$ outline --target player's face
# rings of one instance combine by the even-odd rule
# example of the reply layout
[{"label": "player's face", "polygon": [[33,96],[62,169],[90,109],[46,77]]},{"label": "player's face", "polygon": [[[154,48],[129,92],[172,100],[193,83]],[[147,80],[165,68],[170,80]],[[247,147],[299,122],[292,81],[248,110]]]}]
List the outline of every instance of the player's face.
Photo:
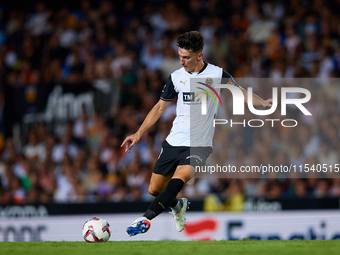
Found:
[{"label": "player's face", "polygon": [[203,53],[201,52],[193,52],[182,48],[178,48],[178,53],[180,60],[180,64],[184,67],[185,71],[190,72],[197,72],[201,70],[196,70],[198,66],[198,65],[201,61],[203,56]]}]

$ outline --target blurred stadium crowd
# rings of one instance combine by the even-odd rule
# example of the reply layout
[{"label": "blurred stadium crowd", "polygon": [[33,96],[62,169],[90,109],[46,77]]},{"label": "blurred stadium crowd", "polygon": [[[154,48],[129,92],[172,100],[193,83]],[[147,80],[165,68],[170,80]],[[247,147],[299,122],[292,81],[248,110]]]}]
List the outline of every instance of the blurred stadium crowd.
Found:
[{"label": "blurred stadium crowd", "polygon": [[[27,138],[18,148],[11,137],[5,138],[1,152],[0,175],[0,203],[65,202],[100,201],[131,201],[152,199],[147,190],[149,179],[163,141],[169,132],[175,113],[175,103],[170,106],[157,124],[146,133],[130,154],[125,154],[119,146],[126,135],[135,132],[149,111],[157,101],[166,78],[174,70],[180,67],[175,40],[184,31],[199,30],[205,37],[204,60],[222,67],[236,78],[268,77],[275,78],[339,78],[340,66],[340,1],[303,0],[273,1],[240,0],[140,1],[95,1],[83,0],[77,8],[62,7],[53,9],[43,2],[36,3],[34,12],[12,8],[8,10],[0,6],[0,73],[1,85],[0,108],[4,103],[4,86],[21,86],[54,83],[73,83],[113,77],[120,80],[120,102],[109,118],[104,118],[100,113],[90,116],[84,111],[74,123],[68,123],[62,136],[58,137],[49,131],[47,123],[38,123],[31,129]],[[299,125],[295,128],[263,128],[252,131],[248,128],[218,128],[215,137],[215,152],[208,163],[212,163],[217,158],[224,158],[226,164],[247,165],[263,163],[280,164],[326,163],[331,164],[339,163],[340,151],[339,141],[340,119],[339,89],[326,83],[313,87],[310,108],[314,118],[309,119],[298,116]],[[244,197],[289,198],[340,196],[340,179],[220,179],[195,179],[182,191],[188,198],[204,198],[207,194],[214,193],[225,199],[234,197],[241,201]],[[272,92],[259,87],[254,91],[264,98],[269,98]]]}]

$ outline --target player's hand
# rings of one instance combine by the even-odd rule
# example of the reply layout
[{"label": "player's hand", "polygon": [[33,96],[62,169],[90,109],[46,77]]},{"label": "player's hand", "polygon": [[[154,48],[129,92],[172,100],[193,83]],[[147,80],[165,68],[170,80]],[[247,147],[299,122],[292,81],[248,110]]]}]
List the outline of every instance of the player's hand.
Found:
[{"label": "player's hand", "polygon": [[121,145],[122,148],[125,144],[125,153],[129,152],[129,154],[131,150],[134,145],[140,140],[140,136],[136,133],[134,134],[129,136],[125,138],[125,139]]},{"label": "player's hand", "polygon": [[271,107],[272,105],[273,100],[270,98],[271,99],[263,100],[262,105],[264,107]]}]

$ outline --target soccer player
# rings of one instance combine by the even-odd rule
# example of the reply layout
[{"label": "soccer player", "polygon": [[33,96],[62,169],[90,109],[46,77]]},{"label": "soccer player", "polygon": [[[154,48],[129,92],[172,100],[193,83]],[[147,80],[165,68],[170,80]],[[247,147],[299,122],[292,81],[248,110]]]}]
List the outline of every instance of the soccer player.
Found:
[{"label": "soccer player", "polygon": [[[160,99],[149,113],[136,133],[127,137],[123,142],[121,146],[125,146],[125,153],[130,152],[132,147],[139,141],[142,134],[152,126],[159,119],[176,95],[178,95],[176,115],[172,128],[168,136],[163,143],[159,158],[156,163],[152,174],[148,191],[152,195],[156,197],[142,217],[136,219],[127,229],[127,233],[131,236],[146,232],[150,227],[150,221],[164,211],[167,207],[171,207],[171,212],[175,220],[177,231],[181,232],[184,228],[185,224],[185,216],[189,203],[187,198],[176,199],[176,197],[183,187],[194,175],[195,167],[204,165],[206,160],[212,151],[212,143],[214,131],[213,120],[216,116],[217,106],[214,99],[206,100],[208,110],[206,115],[197,114],[197,109],[201,110],[202,96],[207,96],[206,90],[202,88],[199,92],[191,92],[189,88],[197,86],[190,86],[190,81],[198,85],[202,84],[206,88],[213,88],[214,78],[225,78],[232,82],[227,83],[239,86],[228,73],[221,68],[207,63],[203,61],[203,52],[204,40],[201,34],[195,30],[181,34],[177,40],[178,53],[182,67],[171,74],[168,78],[162,91]],[[272,99],[264,100],[253,94],[253,104],[266,107],[271,105]],[[247,97],[246,90],[240,87],[244,95],[246,101]],[[195,77],[197,81],[203,78],[203,82],[195,82]],[[191,118],[193,114],[196,114],[195,118]],[[216,92],[221,90],[215,89]]]}]

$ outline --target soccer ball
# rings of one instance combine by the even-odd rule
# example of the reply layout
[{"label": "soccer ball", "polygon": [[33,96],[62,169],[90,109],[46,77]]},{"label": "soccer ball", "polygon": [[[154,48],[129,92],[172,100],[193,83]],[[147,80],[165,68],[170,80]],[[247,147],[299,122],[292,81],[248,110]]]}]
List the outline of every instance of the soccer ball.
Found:
[{"label": "soccer ball", "polygon": [[85,241],[88,242],[92,243],[99,242],[104,242],[108,241],[111,235],[111,231],[109,223],[105,220],[101,218],[97,217],[93,217],[85,222],[82,229],[82,234]]}]

